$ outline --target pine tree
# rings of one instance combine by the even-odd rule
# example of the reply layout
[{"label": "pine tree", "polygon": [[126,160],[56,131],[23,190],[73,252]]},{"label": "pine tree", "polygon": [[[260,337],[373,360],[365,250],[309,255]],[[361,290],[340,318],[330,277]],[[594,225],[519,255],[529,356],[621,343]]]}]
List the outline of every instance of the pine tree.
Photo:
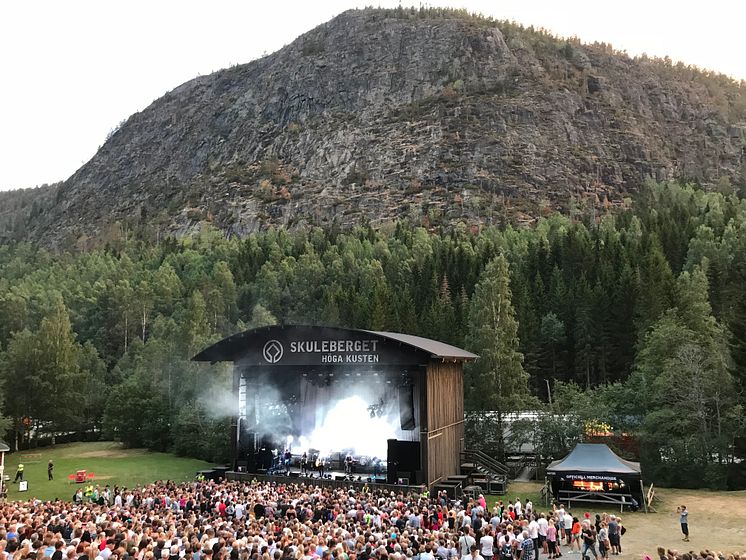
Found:
[{"label": "pine tree", "polygon": [[497,419],[498,456],[504,457],[503,428],[504,414],[518,410],[529,401],[528,376],[523,367],[523,356],[519,351],[518,326],[511,301],[510,280],[507,260],[502,254],[487,265],[476,287],[470,310],[467,347],[479,353],[481,357],[468,367],[466,382],[466,408],[473,410],[494,411]]},{"label": "pine tree", "polygon": [[652,238],[646,255],[640,269],[638,306],[637,307],[638,315],[637,320],[639,331],[643,333],[668,309],[674,305],[675,289],[675,280],[669,264],[664,255],[660,245],[656,238]]}]

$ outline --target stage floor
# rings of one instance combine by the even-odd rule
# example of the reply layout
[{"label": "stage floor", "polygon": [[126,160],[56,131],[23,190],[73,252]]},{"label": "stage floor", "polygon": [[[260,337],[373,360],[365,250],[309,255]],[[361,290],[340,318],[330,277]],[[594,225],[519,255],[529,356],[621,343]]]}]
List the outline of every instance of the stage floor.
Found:
[{"label": "stage floor", "polygon": [[[301,476],[299,469],[293,469],[290,474],[274,474],[227,471],[224,476],[229,480],[256,480],[264,482],[273,482],[285,484],[311,484],[319,486],[340,488],[353,487],[360,489],[371,484],[377,488],[399,492],[414,492],[419,493],[424,491],[426,487],[422,485],[395,485],[387,484],[385,476],[369,480],[362,475],[355,475],[353,479],[347,478],[343,472],[336,471],[328,472],[329,478],[319,478],[317,472],[315,477]],[[362,478],[357,481],[358,476]]]},{"label": "stage floor", "polygon": [[[350,475],[346,475],[343,471],[331,470],[325,470],[323,478],[327,480],[347,481],[354,482],[384,484],[387,482],[385,474],[376,476],[371,473],[354,473]],[[303,474],[299,468],[291,467],[288,471],[282,470],[268,472],[260,469],[257,474],[273,477],[299,478],[307,480],[322,480],[318,470],[311,471]]]}]

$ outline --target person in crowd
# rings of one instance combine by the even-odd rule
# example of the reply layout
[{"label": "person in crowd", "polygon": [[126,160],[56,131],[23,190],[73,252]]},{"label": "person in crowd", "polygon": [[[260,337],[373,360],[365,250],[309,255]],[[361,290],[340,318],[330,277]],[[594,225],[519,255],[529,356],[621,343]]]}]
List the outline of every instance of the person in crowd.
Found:
[{"label": "person in crowd", "polygon": [[615,515],[611,515],[608,524],[608,534],[610,543],[611,555],[618,555],[620,552],[620,536],[619,532],[620,528]]},{"label": "person in crowd", "polygon": [[597,537],[599,548],[599,553],[602,559],[608,559],[610,544],[608,536],[608,523],[599,516],[599,528],[597,533]]},{"label": "person in crowd", "polygon": [[621,516],[617,516],[616,520],[618,524],[618,528],[617,547],[618,554],[622,554],[622,536],[626,533],[626,529],[623,524]]},{"label": "person in crowd", "polygon": [[492,560],[494,555],[494,549],[493,551],[494,543],[493,531],[491,525],[487,525],[483,530],[482,535],[480,539],[480,553],[484,560]]},{"label": "person in crowd", "polygon": [[579,552],[581,547],[581,538],[582,534],[581,523],[577,517],[573,517],[571,527],[571,540],[570,544],[572,551]]},{"label": "person in crowd", "polygon": [[550,559],[558,558],[562,555],[560,551],[560,544],[558,541],[558,531],[553,518],[549,518],[546,535],[547,552]]},{"label": "person in crowd", "polygon": [[529,536],[528,531],[524,531],[521,535],[522,540],[520,542],[519,549],[518,560],[535,560],[534,553],[535,553],[534,542]]},{"label": "person in crowd", "polygon": [[589,519],[585,519],[581,524],[582,552],[582,558],[589,558],[590,554],[597,560],[598,560],[598,555],[595,548],[597,536],[595,529],[591,524]]}]

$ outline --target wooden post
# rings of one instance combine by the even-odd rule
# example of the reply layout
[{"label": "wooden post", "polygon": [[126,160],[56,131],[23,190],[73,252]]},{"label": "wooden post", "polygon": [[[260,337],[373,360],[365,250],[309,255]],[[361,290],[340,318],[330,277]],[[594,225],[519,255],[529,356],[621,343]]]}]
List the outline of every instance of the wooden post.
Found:
[{"label": "wooden post", "polygon": [[648,513],[648,500],[644,490],[644,484],[641,478],[640,483],[641,491],[641,495],[643,500],[644,508],[645,513]]}]

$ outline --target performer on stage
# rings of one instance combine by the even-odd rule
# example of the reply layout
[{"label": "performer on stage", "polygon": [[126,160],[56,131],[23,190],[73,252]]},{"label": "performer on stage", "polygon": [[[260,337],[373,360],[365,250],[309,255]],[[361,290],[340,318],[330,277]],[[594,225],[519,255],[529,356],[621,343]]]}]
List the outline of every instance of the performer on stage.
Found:
[{"label": "performer on stage", "polygon": [[305,476],[306,475],[308,474],[308,456],[307,452],[304,451],[301,458],[300,462],[301,470],[301,474]]},{"label": "performer on stage", "polygon": [[351,475],[352,473],[353,457],[349,454],[347,454],[344,461],[345,469],[345,474],[347,475]]},{"label": "performer on stage", "polygon": [[377,478],[381,472],[381,460],[374,456],[373,461],[373,472],[374,478]]},{"label": "performer on stage", "polygon": [[320,478],[323,478],[324,474],[324,458],[322,458],[319,453],[316,459],[316,467],[318,470]]}]

